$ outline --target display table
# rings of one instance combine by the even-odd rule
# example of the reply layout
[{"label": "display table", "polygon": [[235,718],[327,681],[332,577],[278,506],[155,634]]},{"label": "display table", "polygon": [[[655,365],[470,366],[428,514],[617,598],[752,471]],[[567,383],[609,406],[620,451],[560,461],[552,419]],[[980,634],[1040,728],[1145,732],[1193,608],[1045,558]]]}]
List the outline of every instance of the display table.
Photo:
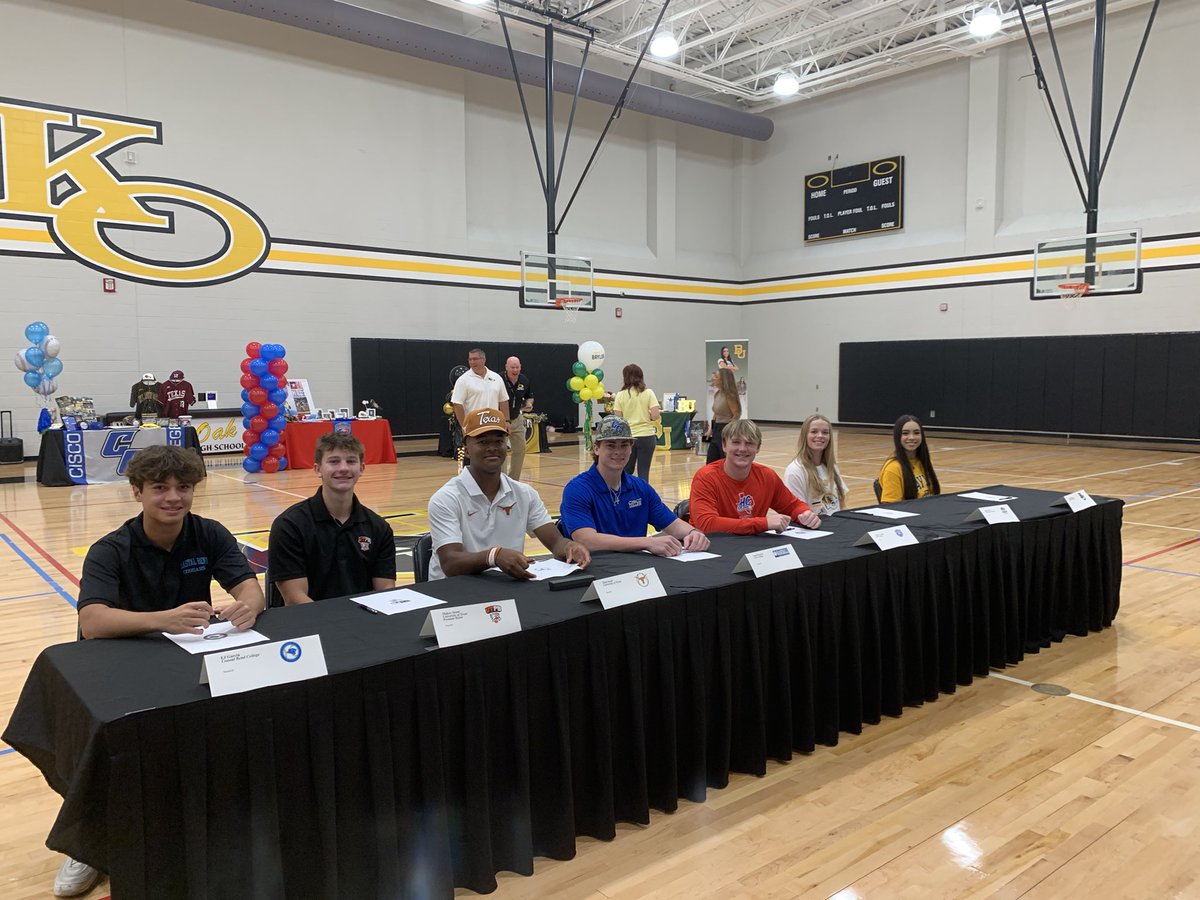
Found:
[{"label": "display table", "polygon": [[[333,430],[333,422],[328,420],[288,422],[281,441],[285,444],[289,468],[294,469],[312,468],[315,462],[315,445],[320,436]],[[388,419],[353,419],[351,427],[352,434],[364,445],[364,464],[373,464],[396,463],[397,459]]]},{"label": "display table", "polygon": [[1071,634],[1083,636],[1111,625],[1119,607],[1122,503],[1112,499],[1076,514],[1053,504],[1062,494],[996,485],[1022,522],[988,527],[962,522],[978,503],[950,495],[901,505],[921,515],[904,521],[922,543],[885,552],[852,546],[862,534],[887,522],[851,511],[822,520],[831,537],[793,543],[805,567],[757,579],[730,573],[742,553],[789,543],[782,536],[713,536],[714,559],[687,564],[640,554],[597,553],[590,568],[597,577],[653,566],[669,593],[666,597],[608,610],[579,602],[584,588],[560,592],[494,575],[466,576],[415,586],[454,605],[515,597],[524,630],[507,637],[437,651],[419,633],[426,612],[372,616],[345,598],[267,611],[255,627],[273,640],[320,634],[329,672],[326,677],[216,699],[197,681],[201,662],[160,636],[79,642],[46,648],[33,666],[2,739],[34,763],[65,801],[46,844],[109,872],[113,897],[452,897],[456,886],[486,893],[495,889],[497,871],[531,874],[535,857],[572,858],[577,834],[612,840],[618,821],[648,823],[651,809],[674,811],[680,796],[699,803],[735,771],[763,775],[768,765],[922,704]]},{"label": "display table", "polygon": [[[240,407],[211,409],[193,406],[187,415],[194,421],[201,452],[206,455],[225,453],[241,453],[244,448],[242,437],[242,411]],[[130,411],[106,412],[104,419],[105,425],[112,425],[132,415]]]},{"label": "display table", "polygon": [[664,431],[657,439],[656,446],[671,450],[688,449],[690,424],[695,416],[694,412],[681,413],[677,412],[661,412],[661,419]]},{"label": "display table", "polygon": [[[76,432],[67,432],[61,429],[49,429],[42,432],[35,475],[40,484],[48,486],[68,486],[126,481],[124,472],[130,457],[138,450],[150,446],[171,444],[200,450],[200,444],[195,427],[181,427],[113,429],[92,429]],[[67,453],[68,439],[73,445]]]}]

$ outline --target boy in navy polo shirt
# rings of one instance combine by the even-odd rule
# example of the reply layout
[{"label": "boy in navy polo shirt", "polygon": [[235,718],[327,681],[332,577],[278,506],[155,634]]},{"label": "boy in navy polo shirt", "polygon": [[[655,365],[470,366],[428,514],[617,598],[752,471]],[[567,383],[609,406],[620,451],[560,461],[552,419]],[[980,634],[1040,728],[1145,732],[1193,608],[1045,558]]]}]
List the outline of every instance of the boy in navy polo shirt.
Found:
[{"label": "boy in navy polo shirt", "polygon": [[[561,529],[574,540],[591,550],[634,551],[647,550],[656,555],[671,557],[686,551],[703,551],[709,547],[709,540],[702,532],[676,517],[647,482],[624,472],[633,446],[633,436],[629,425],[622,417],[610,416],[601,421],[593,435],[594,465],[565,485],[561,505]],[[658,534],[647,536],[650,524],[659,530]]]}]

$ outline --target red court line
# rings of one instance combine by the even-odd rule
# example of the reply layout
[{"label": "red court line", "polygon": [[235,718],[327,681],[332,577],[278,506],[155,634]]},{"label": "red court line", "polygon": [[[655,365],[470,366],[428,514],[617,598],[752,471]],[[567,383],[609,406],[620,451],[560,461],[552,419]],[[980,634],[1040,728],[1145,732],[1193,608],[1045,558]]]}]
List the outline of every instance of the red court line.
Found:
[{"label": "red court line", "polygon": [[52,566],[77,587],[81,586],[78,578],[64,567],[4,514],[0,513],[0,521],[4,522]]},{"label": "red court line", "polygon": [[1136,563],[1189,545],[1200,541],[1200,537],[1194,537],[1177,544],[1160,549],[1131,560],[1125,561],[1125,565]]}]

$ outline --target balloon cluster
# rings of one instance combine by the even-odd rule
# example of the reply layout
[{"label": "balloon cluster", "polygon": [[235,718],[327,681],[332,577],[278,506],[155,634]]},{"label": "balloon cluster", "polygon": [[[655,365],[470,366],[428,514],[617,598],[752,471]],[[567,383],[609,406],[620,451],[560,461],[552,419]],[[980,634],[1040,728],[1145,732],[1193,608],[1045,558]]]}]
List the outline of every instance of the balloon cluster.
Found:
[{"label": "balloon cluster", "polygon": [[604,373],[601,367],[605,360],[605,350],[597,341],[587,341],[579,346],[577,360],[572,367],[572,377],[567,380],[566,385],[575,403],[585,403],[585,414],[584,425],[586,447],[590,451],[592,442],[591,435],[592,399],[601,400],[605,394],[605,387],[603,383]]},{"label": "balloon cluster", "polygon": [[287,469],[286,447],[280,442],[287,423],[281,409],[287,398],[285,348],[279,344],[261,344],[255,341],[246,345],[246,358],[240,363],[243,374],[240,380],[242,387],[243,438],[245,457],[242,467],[249,473],[265,472],[273,473]]},{"label": "balloon cluster", "polygon": [[24,383],[40,396],[48,398],[57,391],[56,377],[63,371],[63,363],[58,357],[61,349],[59,340],[51,334],[46,322],[36,321],[26,326],[24,333],[30,345],[26,350],[17,350],[14,362],[18,370],[23,372]]}]

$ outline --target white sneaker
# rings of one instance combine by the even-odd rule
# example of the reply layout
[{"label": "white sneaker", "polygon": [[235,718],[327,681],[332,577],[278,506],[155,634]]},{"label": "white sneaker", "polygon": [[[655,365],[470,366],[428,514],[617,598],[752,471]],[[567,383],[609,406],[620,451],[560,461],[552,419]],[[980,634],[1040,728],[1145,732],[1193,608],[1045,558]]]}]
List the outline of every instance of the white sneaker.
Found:
[{"label": "white sneaker", "polygon": [[101,871],[75,859],[67,857],[58,872],[54,883],[53,894],[58,897],[75,897],[86,893],[96,886],[104,876]]}]

